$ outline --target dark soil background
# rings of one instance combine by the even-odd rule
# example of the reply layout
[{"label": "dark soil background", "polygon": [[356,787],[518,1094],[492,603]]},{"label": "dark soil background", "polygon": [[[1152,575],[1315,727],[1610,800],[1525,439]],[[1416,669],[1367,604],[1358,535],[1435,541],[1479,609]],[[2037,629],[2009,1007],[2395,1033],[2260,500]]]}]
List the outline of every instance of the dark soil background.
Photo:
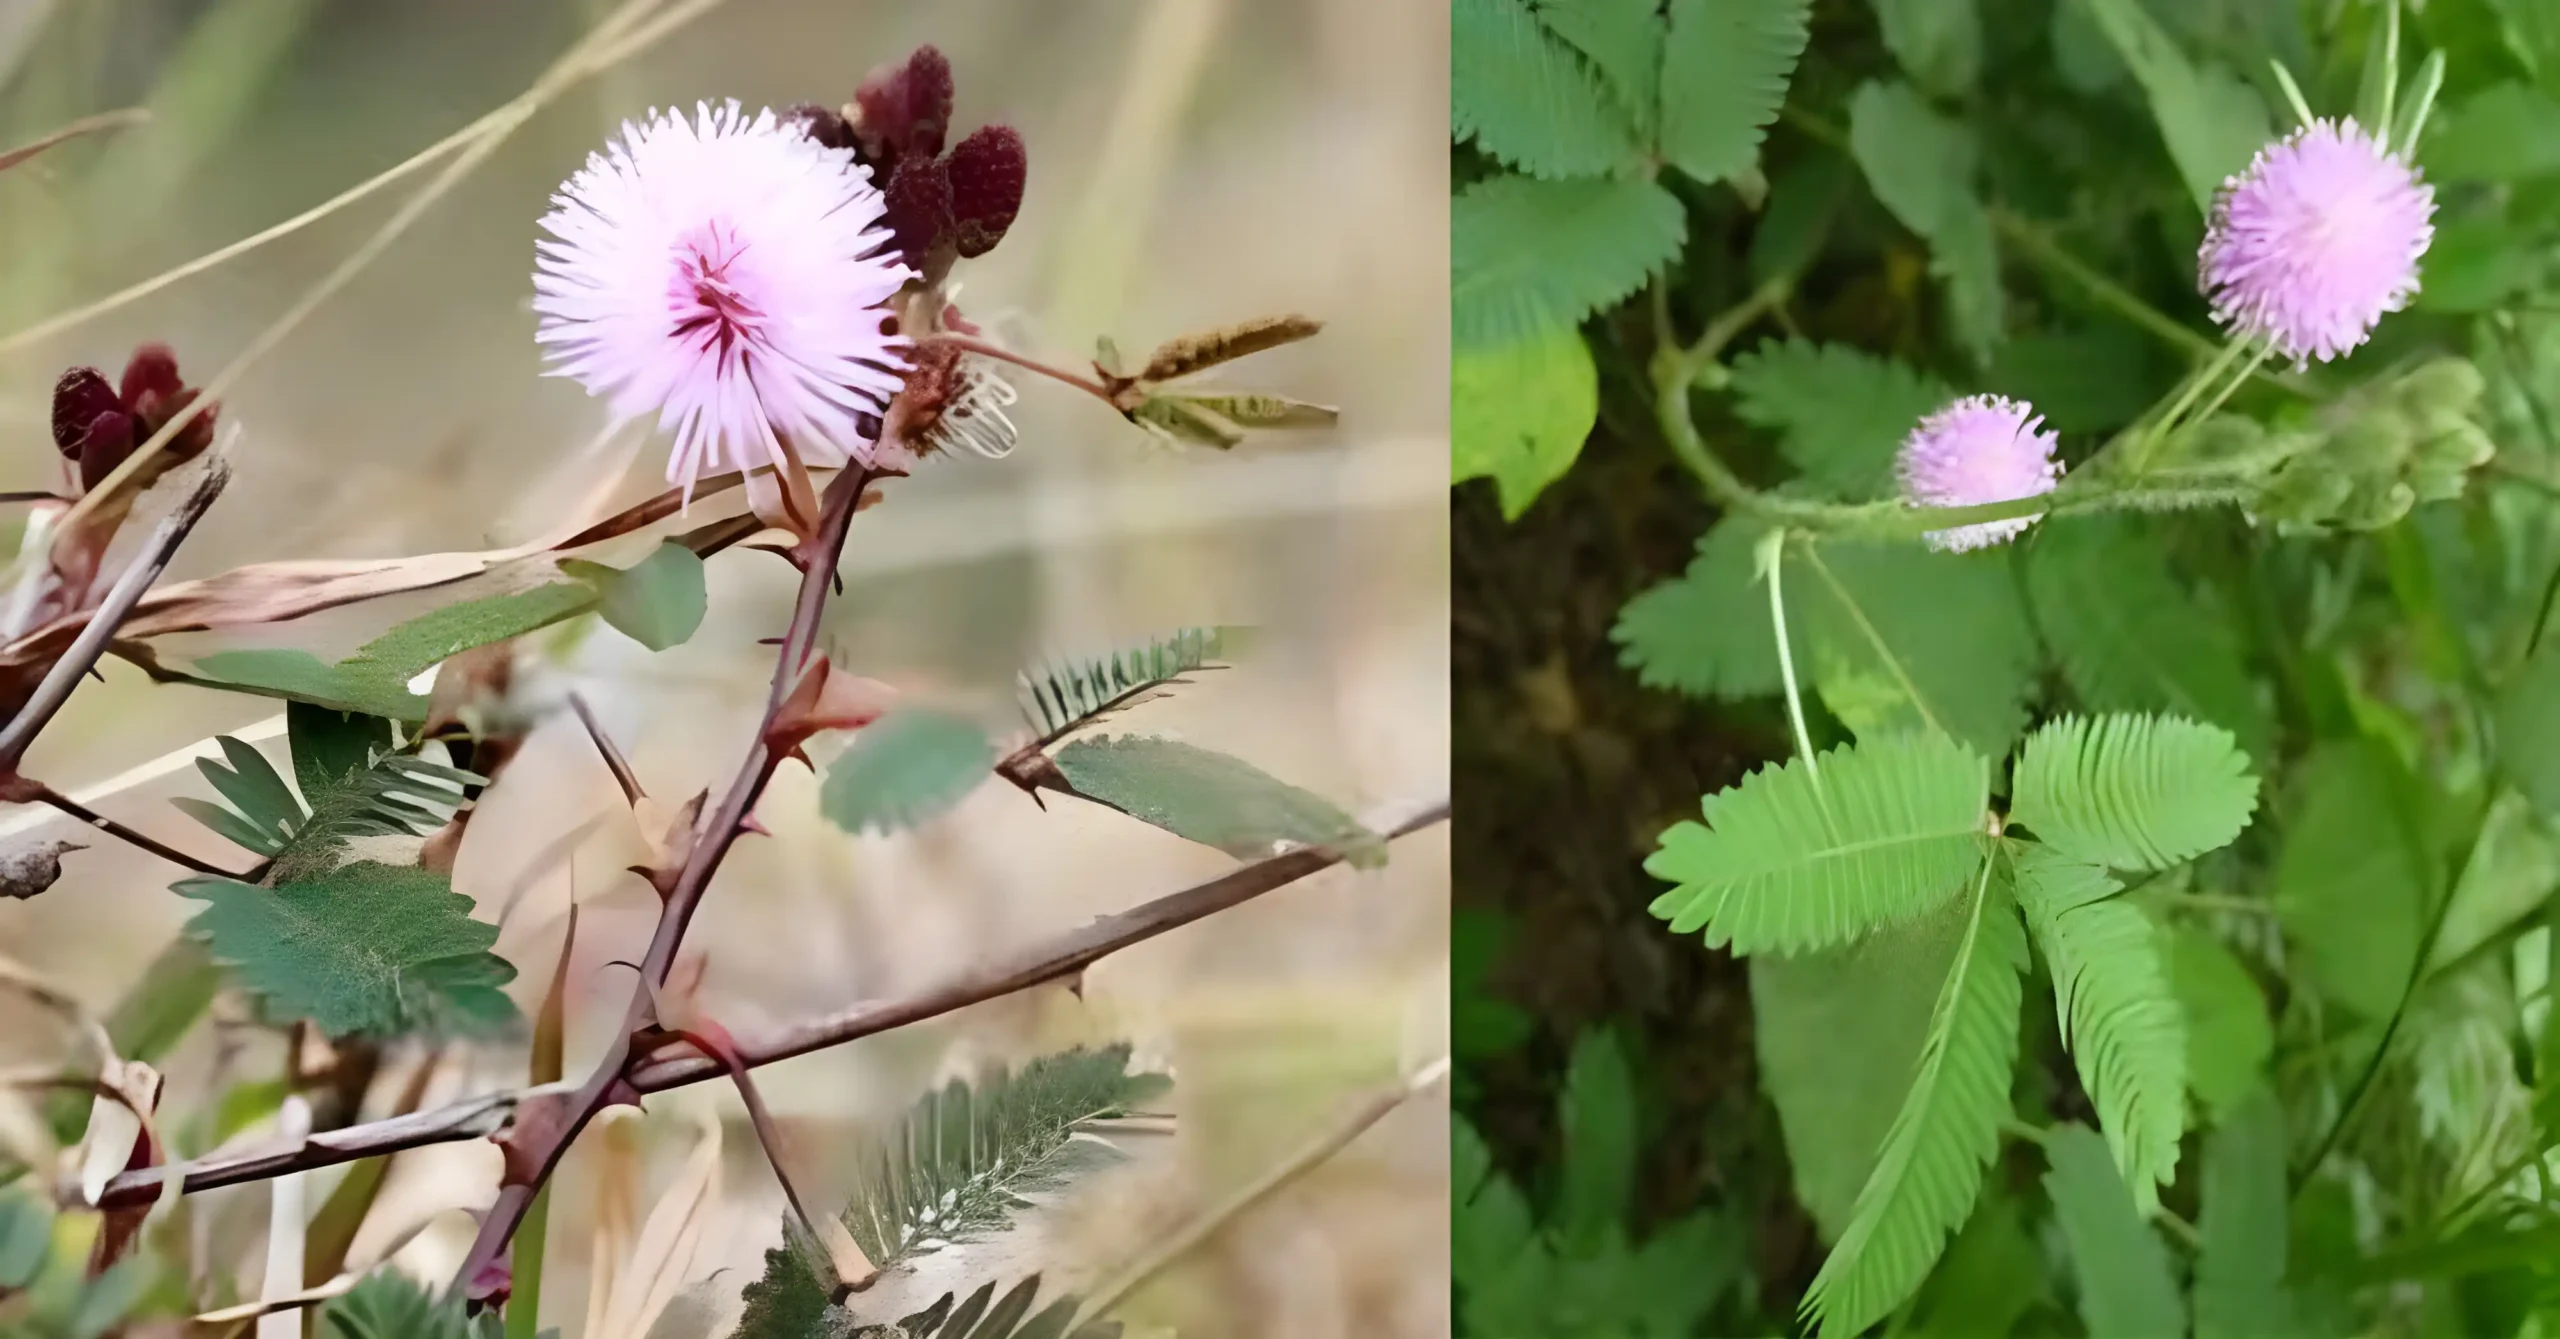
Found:
[{"label": "dark soil background", "polygon": [[1737,1210],[1756,1255],[1761,1296],[1797,1296],[1821,1258],[1810,1222],[1792,1201],[1774,1111],[1759,1095],[1752,1048],[1747,970],[1735,959],[1672,936],[1645,909],[1662,888],[1641,866],[1665,825],[1698,814],[1700,798],[1786,750],[1783,722],[1643,687],[1618,663],[1609,632],[1628,598],[1683,569],[1714,514],[1658,441],[1605,422],[1574,467],[1515,522],[1504,522],[1489,481],[1463,484],[1452,492],[1453,771],[1463,839],[1455,847],[1455,905],[1500,913],[1512,926],[1507,950],[1486,988],[1537,1020],[1526,1047],[1470,1066],[1467,1111],[1504,1167],[1532,1188],[1549,1183],[1559,1138],[1556,1105],[1573,1036],[1591,1025],[1617,1028],[1644,1088],[1645,1146],[1633,1233],[1710,1204]]}]

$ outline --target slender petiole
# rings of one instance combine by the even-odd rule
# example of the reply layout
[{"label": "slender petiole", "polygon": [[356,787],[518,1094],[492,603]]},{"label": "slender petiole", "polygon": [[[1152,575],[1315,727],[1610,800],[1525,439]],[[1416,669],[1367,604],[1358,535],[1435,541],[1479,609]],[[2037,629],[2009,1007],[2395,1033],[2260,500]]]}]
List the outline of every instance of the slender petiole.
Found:
[{"label": "slender petiole", "polygon": [[1761,542],[1759,557],[1769,588],[1773,629],[1789,714],[1799,753],[1805,762],[1808,774],[1819,785],[1818,765],[1811,745],[1800,690],[1793,663],[1781,583],[1784,550],[1788,532],[1780,527]]}]

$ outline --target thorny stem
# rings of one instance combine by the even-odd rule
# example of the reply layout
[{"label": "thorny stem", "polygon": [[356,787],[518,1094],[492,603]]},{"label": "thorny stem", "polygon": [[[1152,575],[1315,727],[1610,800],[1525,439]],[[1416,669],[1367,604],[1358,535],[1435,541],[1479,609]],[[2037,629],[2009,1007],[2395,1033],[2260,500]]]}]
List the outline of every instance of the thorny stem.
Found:
[{"label": "thorny stem", "polygon": [[[746,1066],[758,1067],[856,1041],[1055,981],[1070,979],[1112,954],[1254,899],[1343,862],[1343,853],[1325,848],[1302,848],[1238,867],[1206,883],[1149,901],[967,968],[906,996],[856,1005],[836,1014],[807,1021],[738,1049]],[[464,1099],[430,1112],[394,1117],[316,1135],[294,1146],[258,1148],[192,1163],[127,1171],[110,1180],[98,1203],[107,1210],[149,1204],[171,1174],[181,1176],[189,1194],[436,1144],[488,1137],[530,1097],[568,1092],[562,1084]],[[680,1051],[643,1056],[628,1071],[632,1088],[646,1095],[716,1079],[727,1073],[717,1061],[700,1054]],[[1451,805],[1440,798],[1393,814],[1371,816],[1371,826],[1389,838],[1399,838],[1448,821]]]},{"label": "thorny stem", "polygon": [[259,875],[256,871],[239,873],[216,866],[180,851],[93,810],[44,783],[29,781],[36,788],[35,801],[46,804],[91,827],[164,859],[206,875],[243,882],[254,882]]},{"label": "thorny stem", "polygon": [[[532,1157],[529,1182],[503,1185],[456,1277],[455,1292],[461,1293],[499,1259],[538,1192],[567,1148],[595,1115],[629,1088],[626,1072],[635,1057],[635,1037],[654,1015],[652,996],[664,981],[699,901],[781,761],[767,742],[781,709],[804,669],[860,496],[880,472],[851,466],[831,480],[824,495],[818,531],[801,545],[802,579],[765,708],[745,758],[708,824],[697,828],[686,861],[667,893],[621,1028],[614,1042],[572,1099],[564,1120],[542,1131]],[[899,407],[893,404],[881,441],[891,442],[900,431]]]},{"label": "thorny stem", "polygon": [[568,696],[572,708],[622,792],[627,803],[635,804],[646,795],[630,764],[601,726],[581,694],[572,691]]},{"label": "thorny stem", "polygon": [[180,545],[222,492],[230,477],[229,464],[216,455],[190,492],[148,537],[140,551],[88,619],[80,634],[53,664],[24,705],[0,733],[0,773],[14,773],[37,736],[68,699],[80,680],[94,667],[125,618],[166,567]]},{"label": "thorny stem", "polygon": [[1069,370],[970,336],[953,333],[938,333],[927,338],[926,342],[946,344],[978,355],[1013,364],[1080,390],[1118,408],[1110,389],[1099,382]]}]

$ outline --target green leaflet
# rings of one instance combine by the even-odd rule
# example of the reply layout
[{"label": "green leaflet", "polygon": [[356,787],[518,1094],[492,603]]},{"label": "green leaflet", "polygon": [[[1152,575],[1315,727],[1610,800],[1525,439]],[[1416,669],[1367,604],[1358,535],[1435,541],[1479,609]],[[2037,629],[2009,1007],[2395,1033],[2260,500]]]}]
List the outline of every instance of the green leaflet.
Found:
[{"label": "green leaflet", "polygon": [[706,572],[701,557],[677,540],[666,540],[628,570],[576,559],[560,561],[561,570],[596,589],[599,614],[607,623],[651,651],[664,651],[689,639],[698,628],[707,610]]},{"label": "green leaflet", "polygon": [[1775,119],[1807,37],[1810,0],[1670,0],[1670,23],[1663,65],[1660,140],[1662,155],[1691,178],[1710,183],[1731,177],[1753,167],[1766,126]]},{"label": "green leaflet", "polygon": [[206,940],[214,957],[233,965],[243,983],[263,997],[272,1013],[282,1018],[309,1018],[329,1036],[389,1036],[420,1032],[484,1035],[511,1028],[521,1017],[501,988],[514,978],[515,969],[488,950],[497,938],[497,927],[471,918],[472,901],[452,891],[448,876],[417,868],[357,862],[303,881],[265,889],[207,876],[182,880],[173,890],[207,904],[188,924],[188,932]]},{"label": "green leaflet", "polygon": [[2196,1339],[2275,1339],[2295,1333],[2292,1309],[2284,1284],[2289,1229],[2286,1179],[2287,1151],[2282,1114],[2270,1090],[2255,1086],[2205,1138],[2199,1230],[2202,1242],[2196,1258],[2193,1301]]},{"label": "green leaflet", "polygon": [[2173,983],[2186,1024],[2188,1081],[2200,1106],[2213,1120],[2228,1120],[2237,1104],[2261,1083],[2274,1045],[2264,992],[2233,952],[2205,929],[2186,925],[2171,934],[2168,945]]},{"label": "green leaflet", "polygon": [[1532,177],[1602,176],[1633,161],[1639,146],[1623,95],[1613,96],[1589,61],[1540,22],[1527,0],[1454,0],[1450,15],[1451,133]]},{"label": "green leaflet", "polygon": [[2122,887],[2103,870],[2027,842],[2006,847],[2013,859],[2019,903],[2052,975],[2060,1032],[2095,1107],[2118,1169],[2145,1214],[2156,1201],[2156,1187],[2172,1183],[2185,1126],[2187,1038],[2160,931],[2138,905],[2114,896]]},{"label": "green leaflet", "polygon": [[1162,737],[1094,737],[1078,739],[1055,752],[1054,762],[1077,791],[1181,837],[1220,849],[1241,859],[1260,859],[1284,844],[1337,848],[1357,867],[1373,867],[1386,861],[1385,842],[1324,798],[1281,781],[1240,759]]},{"label": "green leaflet", "polygon": [[1827,1243],[1844,1231],[1917,1069],[1935,1003],[1965,938],[1971,906],[1961,898],[1913,921],[1876,930],[1840,948],[1798,955],[1760,954],[1749,959],[1753,1038],[1762,1085],[1778,1114],[1795,1191]]},{"label": "green leaflet", "polygon": [[[1634,670],[1643,685],[1707,697],[1737,699],[1778,693],[1782,686],[1766,592],[1755,578],[1754,552],[1767,532],[1765,527],[1739,516],[1721,519],[1699,542],[1697,555],[1683,575],[1651,587],[1625,604],[1610,636],[1620,647],[1619,664]],[[1802,630],[1790,625],[1801,665],[1808,654]]]},{"label": "green leaflet", "polygon": [[2176,1339],[2185,1334],[2185,1314],[2166,1248],[2140,1214],[2097,1134],[2074,1122],[2048,1130],[2045,1143],[2050,1165],[2045,1180],[2079,1285],[2079,1311],[2089,1334],[2116,1339]]},{"label": "green leaflet", "polygon": [[1487,476],[1495,481],[1505,519],[1518,519],[1543,490],[1570,469],[1597,421],[1598,383],[1591,353],[1578,330],[1560,324],[1512,342],[1457,349],[1452,355],[1451,402],[1452,483]]},{"label": "green leaflet", "polygon": [[2200,212],[2209,212],[2213,197],[2225,179],[2245,169],[2257,152],[2274,137],[2265,103],[2250,86],[2216,62],[2191,60],[2147,13],[2140,0],[2080,0],[2142,87],[2167,147]]},{"label": "green leaflet", "polygon": [[1954,391],[1933,376],[1845,345],[1773,339],[1736,359],[1731,372],[1737,418],[1778,433],[1781,451],[1816,487],[1846,500],[1865,500],[1891,492],[1894,455],[1920,418],[1955,399]]},{"label": "green leaflet", "polygon": [[2231,731],[2253,759],[2268,758],[2273,726],[2241,655],[2240,642],[2226,618],[2198,601],[2171,573],[2166,554],[2153,534],[2125,517],[2069,517],[2037,526],[2027,546],[2025,583],[2038,627],[2083,706],[2092,711],[2157,710],[2212,723]]},{"label": "green leaflet", "polygon": [[2029,1237],[2013,1198],[1988,1192],[1952,1243],[1918,1299],[1910,1333],[1929,1339],[2005,1339],[2046,1289],[2044,1257],[2036,1242]]},{"label": "green leaflet", "polygon": [[901,708],[892,710],[856,733],[854,741],[829,767],[819,795],[820,808],[830,821],[846,831],[891,833],[915,826],[956,806],[987,779],[996,760],[994,746],[980,726],[965,718],[929,709]]},{"label": "green leaflet", "polygon": [[2328,997],[2370,1019],[2381,1020],[2397,1008],[2408,985],[2424,930],[2433,874],[2404,816],[2400,794],[2416,784],[2398,761],[2372,742],[2353,741],[2326,745],[2297,770],[2298,797],[2287,820],[2273,875],[2274,904],[2287,936],[2308,961],[2309,976]]},{"label": "green leaflet", "polygon": [[[2445,182],[2519,182],[2560,172],[2560,100],[2522,81],[2508,80],[2490,86],[2439,112],[2436,125],[2422,144],[2421,162],[2428,177]],[[2434,266],[2430,265],[2428,279],[2432,284]]]},{"label": "green leaflet", "polygon": [[1688,227],[1679,201],[1659,184],[1639,178],[1542,181],[1524,177],[1497,177],[1468,187],[1451,201],[1451,328],[1456,349],[1523,341],[1560,326],[1572,326],[1628,296],[1678,255]]},{"label": "green leaflet", "polygon": [[1941,735],[1885,737],[1827,751],[1814,763],[1800,758],[1762,769],[1703,801],[1704,823],[1684,821],[1667,829],[1645,869],[1676,886],[1654,900],[1649,910],[1679,935],[1705,931],[1705,943],[1744,955],[1768,951],[1791,953],[1845,943],[1870,930],[1924,914],[1952,897],[1983,861],[1988,767],[1978,755]]},{"label": "green leaflet", "polygon": [[450,605],[399,624],[333,665],[301,649],[269,648],[220,651],[195,660],[191,672],[220,686],[407,722],[424,721],[430,701],[407,686],[420,674],[462,651],[520,636],[594,607],[598,597],[594,588],[580,581],[564,581]]},{"label": "green leaflet", "polygon": [[2227,730],[2177,718],[2116,714],[2089,719],[2070,715],[2047,723],[2027,738],[2015,769],[2011,817],[2063,855],[2101,867],[2135,870],[2162,869],[2228,844],[2246,827],[2257,806],[2257,781]]},{"label": "green leaflet", "polygon": [[1986,1166],[1997,1151],[2000,1121],[2008,1114],[2011,1072],[2016,1060],[2022,972],[2027,962],[2027,944],[1998,861],[1985,861],[1968,899],[1966,926],[1934,1009],[1911,1085],[1842,1235],[1811,1284],[1800,1309],[1826,1339],[1859,1334],[1911,1296],[1975,1204]]},{"label": "green leaflet", "polygon": [[[1650,144],[1658,117],[1666,27],[1659,0],[1532,0],[1540,22],[1591,60],[1637,129],[1639,141]],[[1453,50],[1453,80],[1459,66]]]},{"label": "green leaflet", "polygon": [[1017,673],[1017,699],[1025,719],[1044,742],[1052,742],[1105,716],[1189,682],[1184,676],[1199,671],[1224,668],[1229,657],[1244,646],[1251,629],[1234,626],[1185,627],[1100,657],[1056,657]]}]

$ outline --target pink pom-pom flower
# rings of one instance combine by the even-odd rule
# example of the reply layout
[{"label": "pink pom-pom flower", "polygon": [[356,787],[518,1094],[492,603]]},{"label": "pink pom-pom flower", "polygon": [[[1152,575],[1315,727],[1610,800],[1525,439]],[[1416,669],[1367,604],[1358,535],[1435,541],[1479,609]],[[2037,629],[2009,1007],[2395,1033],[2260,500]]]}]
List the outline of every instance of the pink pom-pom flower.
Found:
[{"label": "pink pom-pom flower", "polygon": [[617,422],[655,412],[674,439],[666,476],[687,492],[705,475],[786,462],[782,437],[807,465],[871,463],[877,417],[902,384],[908,343],[893,333],[889,303],[913,273],[893,254],[880,192],[850,149],[832,149],[768,110],[751,117],[733,103],[699,105],[692,120],[670,109],[631,124],[562,187],[542,225],[552,237],[538,244],[534,307],[553,375],[569,376],[608,401]]},{"label": "pink pom-pom flower", "polygon": [[[1959,400],[1921,419],[1901,445],[1895,467],[1903,498],[1916,507],[1961,507],[2013,500],[2051,492],[2064,471],[2054,454],[2058,435],[2045,429],[2029,404],[1995,396],[1973,396]],[[2004,542],[2024,531],[2036,518],[2026,517],[1973,524],[1927,534],[1931,547],[1947,551],[1962,551]]]},{"label": "pink pom-pom flower", "polygon": [[2383,315],[2403,308],[2419,287],[2418,263],[2433,238],[2434,195],[2405,157],[2392,152],[2352,120],[2313,122],[2260,152],[2247,170],[2229,180],[2219,193],[2199,256],[2199,281],[2218,322],[2245,338],[2263,339],[2297,366],[2341,356],[2365,342]]}]

